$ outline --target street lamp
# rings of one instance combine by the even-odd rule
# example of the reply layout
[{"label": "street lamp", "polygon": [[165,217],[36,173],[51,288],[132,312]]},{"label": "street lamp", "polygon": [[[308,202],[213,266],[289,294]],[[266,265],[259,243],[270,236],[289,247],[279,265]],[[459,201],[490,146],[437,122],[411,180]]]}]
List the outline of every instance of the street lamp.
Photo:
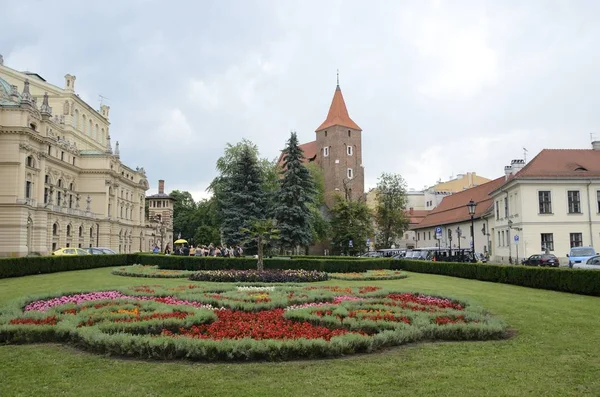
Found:
[{"label": "street lamp", "polygon": [[459,226],[456,229],[457,238],[458,242],[458,247],[459,253],[461,248],[462,247],[460,247],[462,231]]},{"label": "street lamp", "polygon": [[472,200],[471,199],[467,205],[468,210],[471,220],[471,236],[472,250],[473,262],[476,262],[475,252],[474,231],[474,216],[477,204]]},{"label": "street lamp", "polygon": [[513,221],[509,219],[507,223],[509,229],[508,230],[508,237],[509,255],[509,263],[511,264],[513,263],[512,258],[512,252],[511,248],[512,244],[511,239],[511,235],[510,231],[511,231],[513,225]]}]

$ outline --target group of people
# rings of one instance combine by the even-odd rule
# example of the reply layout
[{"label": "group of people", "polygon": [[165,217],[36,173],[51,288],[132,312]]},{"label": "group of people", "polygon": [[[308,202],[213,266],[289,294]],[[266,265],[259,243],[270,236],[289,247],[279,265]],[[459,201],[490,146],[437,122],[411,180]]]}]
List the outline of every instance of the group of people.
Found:
[{"label": "group of people", "polygon": [[[195,247],[194,245],[188,246],[187,244],[176,247],[172,253],[169,244],[165,247],[164,254],[169,255],[171,254],[185,256],[200,256],[223,257],[243,257],[243,250],[241,246],[228,247],[226,246],[215,246],[211,243],[209,246],[201,245]],[[158,254],[161,250],[156,244],[153,249],[153,253]]]}]

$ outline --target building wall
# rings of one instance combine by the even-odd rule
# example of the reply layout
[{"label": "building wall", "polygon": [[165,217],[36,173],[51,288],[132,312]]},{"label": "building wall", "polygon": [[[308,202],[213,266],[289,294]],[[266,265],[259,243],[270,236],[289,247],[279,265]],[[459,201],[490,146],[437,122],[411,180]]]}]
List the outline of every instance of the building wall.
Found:
[{"label": "building wall", "polygon": [[[337,193],[344,197],[346,190],[352,200],[356,200],[364,196],[364,170],[362,162],[362,150],[361,131],[340,126],[333,126],[326,129],[316,132],[316,137],[318,152],[316,162],[323,169],[325,190],[326,194],[325,200],[328,206],[332,206],[335,202],[334,198]],[[348,177],[348,170],[352,170],[352,177]],[[348,147],[351,147],[352,154],[348,154]],[[326,147],[328,151],[328,155],[326,157]]]},{"label": "building wall", "polygon": [[[494,237],[495,255],[499,261],[507,262],[509,257],[516,261],[517,249],[519,254],[519,259],[543,252],[541,234],[552,234],[554,247],[549,251],[559,257],[562,263],[568,263],[566,256],[571,246],[570,233],[581,233],[583,246],[593,246],[596,250],[600,250],[600,205],[597,200],[600,189],[600,181],[556,180],[554,181],[516,181],[506,189],[494,194],[494,229],[492,233]],[[539,205],[539,191],[551,191],[552,214],[540,214]],[[580,191],[580,207],[581,213],[569,214],[567,191]],[[508,216],[505,216],[504,198],[508,199]],[[508,220],[512,221],[512,228],[508,228]],[[514,241],[515,234],[519,236],[519,242]],[[495,214],[498,207],[498,216]]]},{"label": "building wall", "polygon": [[[135,252],[145,248],[151,230],[144,217],[145,191],[149,188],[143,168],[134,170],[121,163],[118,153],[112,153],[108,145],[108,107],[103,106],[98,113],[74,94],[74,76],[69,77],[70,89],[62,89],[35,78],[0,65],[0,78],[17,87],[21,94],[26,80],[30,82],[29,91],[38,103],[12,102],[0,106],[0,214],[0,256],[24,256],[32,253],[49,254],[54,249],[67,246],[83,247],[96,246],[108,247],[118,252]],[[42,97],[47,91],[52,110],[41,111]]]},{"label": "building wall", "polygon": [[[431,227],[413,230],[416,235],[416,248],[433,247],[470,249],[471,245],[471,220],[443,225],[439,225],[442,229],[442,238],[437,241],[435,231],[436,227]],[[492,246],[491,235],[488,237],[489,223],[488,219],[474,219],[474,235],[476,252],[483,253],[489,252]],[[457,228],[460,228],[461,232],[460,244],[459,242]],[[450,239],[448,231],[451,230]]]}]

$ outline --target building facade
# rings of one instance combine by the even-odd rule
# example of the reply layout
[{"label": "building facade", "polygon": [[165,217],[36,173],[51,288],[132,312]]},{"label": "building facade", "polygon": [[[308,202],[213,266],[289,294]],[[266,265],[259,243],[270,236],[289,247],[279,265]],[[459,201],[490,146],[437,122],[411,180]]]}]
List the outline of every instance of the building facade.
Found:
[{"label": "building facade", "polygon": [[36,73],[16,71],[0,63],[0,181],[0,256],[25,256],[31,254],[48,254],[61,247],[86,247],[93,246],[108,247],[120,253],[142,251],[146,245],[145,195],[148,185],[144,169],[129,167],[120,161],[118,142],[113,152],[110,139],[109,107],[103,104],[97,112],[75,93],[75,77],[67,73],[63,89],[51,84]]},{"label": "building facade", "polygon": [[563,265],[568,263],[567,255],[571,247],[582,246],[591,246],[600,251],[600,141],[592,142],[592,149],[566,150],[544,149],[526,165],[523,160],[513,160],[510,166],[505,167],[505,182],[491,193],[494,203],[492,237],[494,252],[494,261],[518,263],[521,259],[543,252],[555,254]]},{"label": "building facade", "polygon": [[146,197],[146,204],[148,211],[148,226],[150,230],[147,231],[148,239],[148,251],[151,251],[156,245],[163,252],[166,248],[166,244],[173,242],[173,223],[175,198],[165,193],[164,186],[165,180],[158,180],[158,193],[150,196]]}]

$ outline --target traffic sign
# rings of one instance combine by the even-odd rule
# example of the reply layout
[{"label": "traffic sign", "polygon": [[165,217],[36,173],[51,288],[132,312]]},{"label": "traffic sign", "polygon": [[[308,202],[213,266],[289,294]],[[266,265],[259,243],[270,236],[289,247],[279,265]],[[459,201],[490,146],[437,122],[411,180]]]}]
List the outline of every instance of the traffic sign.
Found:
[{"label": "traffic sign", "polygon": [[514,235],[514,241],[517,242],[519,241],[519,235]]},{"label": "traffic sign", "polygon": [[441,239],[442,235],[442,228],[438,226],[438,227],[435,228],[435,231],[436,239]]}]

